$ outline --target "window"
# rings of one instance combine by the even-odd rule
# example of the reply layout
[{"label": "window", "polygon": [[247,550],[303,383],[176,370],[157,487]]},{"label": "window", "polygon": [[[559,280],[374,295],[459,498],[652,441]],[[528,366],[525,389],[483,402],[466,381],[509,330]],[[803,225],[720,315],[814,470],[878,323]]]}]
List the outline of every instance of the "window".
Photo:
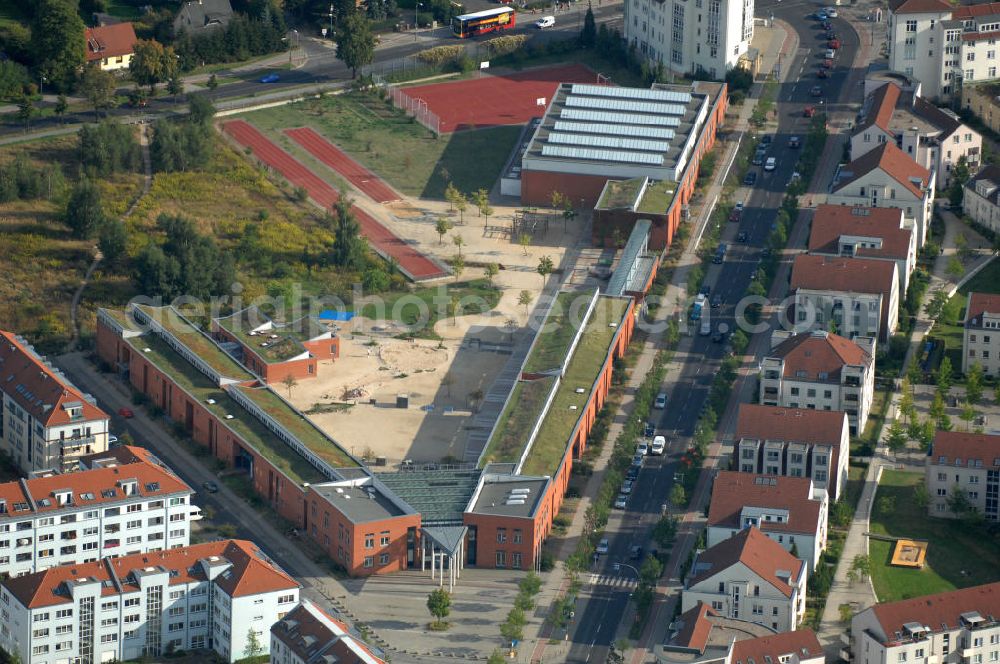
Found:
[{"label": "window", "polygon": [[497,543],[505,543],[507,539],[506,532],[506,528],[497,528]]},{"label": "window", "polygon": [[380,534],[380,546],[388,546],[390,543],[390,537],[387,531]]},{"label": "window", "polygon": [[141,600],[137,597],[133,598],[129,598],[124,600],[123,605],[125,607],[130,607],[139,606]]},{"label": "window", "polygon": [[56,611],[55,616],[56,619],[60,619],[72,617],[73,613],[73,608],[69,608]]},{"label": "window", "polygon": [[105,634],[101,636],[101,643],[105,643],[116,642],[118,641],[118,633],[108,633],[110,634]]},{"label": "window", "polygon": [[913,33],[917,32],[917,20],[906,20],[906,32]]},{"label": "window", "polygon": [[383,553],[379,555],[379,565],[382,566],[389,564],[390,559],[390,555],[387,553]]},{"label": "window", "polygon": [[772,608],[772,615],[774,616],[778,616],[779,614],[779,610],[777,606],[776,606]]},{"label": "window", "polygon": [[522,554],[519,552],[513,552],[511,558],[511,567],[514,569],[522,569]]},{"label": "window", "polygon": [[364,567],[367,568],[372,568],[374,565],[374,557],[372,556],[368,556],[364,558]]},{"label": "window", "polygon": [[175,631],[181,631],[184,627],[184,622],[177,622],[175,623],[170,623],[168,627],[168,631],[174,632]]},{"label": "window", "polygon": [[522,530],[516,527],[513,531],[513,543],[518,544],[522,543]]},{"label": "window", "polygon": [[374,549],[374,544],[375,538],[374,533],[365,533],[365,542],[364,547],[367,549]]},{"label": "window", "polygon": [[902,651],[898,653],[897,657],[897,661],[900,662],[906,662],[907,660],[907,653],[904,651]]},{"label": "window", "polygon": [[118,609],[118,601],[110,601],[101,603],[101,611],[113,611]]},{"label": "window", "polygon": [[506,552],[499,549],[496,553],[496,568],[505,568],[507,563],[506,558]]}]

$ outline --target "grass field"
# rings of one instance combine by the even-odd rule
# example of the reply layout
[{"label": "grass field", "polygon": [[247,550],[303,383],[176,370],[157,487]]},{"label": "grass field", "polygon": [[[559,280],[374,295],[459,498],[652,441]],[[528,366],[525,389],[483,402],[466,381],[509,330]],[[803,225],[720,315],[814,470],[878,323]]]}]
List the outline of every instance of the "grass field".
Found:
[{"label": "grass field", "polygon": [[945,356],[950,357],[955,372],[960,372],[962,365],[962,356],[963,331],[962,322],[964,318],[968,292],[1000,293],[1000,261],[993,260],[957,292],[948,302],[931,332],[931,336],[937,340],[943,340],[945,344]]},{"label": "grass field", "polygon": [[926,509],[919,507],[913,499],[913,487],[924,482],[924,474],[888,470],[883,472],[876,496],[870,527],[873,533],[930,541],[925,568],[917,570],[889,566],[892,543],[870,539],[870,555],[872,563],[872,578],[878,600],[883,602],[921,596],[1000,580],[1000,542],[997,537],[988,535],[983,526],[972,527],[959,520],[934,519],[927,516]]},{"label": "grass field", "polygon": [[[496,307],[502,293],[498,288],[490,287],[485,278],[458,283],[419,289],[409,292],[394,292],[380,296],[378,303],[369,302],[361,308],[360,315],[373,319],[395,320],[409,326],[418,325],[426,318],[423,329],[418,331],[418,336],[433,336],[433,327],[436,322],[455,313],[459,315],[471,315],[484,313]],[[454,300],[458,306],[455,312],[451,311],[451,304]]]},{"label": "grass field", "polygon": [[310,126],[403,193],[410,196],[441,199],[448,181],[465,193],[493,186],[520,133],[520,126],[500,127],[443,135],[439,138],[387,103],[372,95],[354,93],[318,100],[310,100],[282,107],[257,111],[242,116],[270,134],[280,145],[331,180],[329,168],[317,165],[306,152],[280,133],[282,129]]}]

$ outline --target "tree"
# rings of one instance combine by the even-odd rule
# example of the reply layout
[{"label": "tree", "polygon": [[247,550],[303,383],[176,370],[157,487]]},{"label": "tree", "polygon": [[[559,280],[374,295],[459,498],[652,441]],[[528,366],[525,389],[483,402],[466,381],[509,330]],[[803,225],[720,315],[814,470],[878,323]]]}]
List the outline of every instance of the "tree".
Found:
[{"label": "tree", "polygon": [[450,594],[441,587],[431,592],[428,597],[426,604],[429,611],[434,618],[437,626],[441,626],[442,621],[450,614],[451,600]]},{"label": "tree", "polygon": [[118,220],[108,219],[100,229],[99,240],[98,246],[105,262],[109,265],[116,265],[126,253],[127,241],[127,233],[125,224]]},{"label": "tree", "polygon": [[935,320],[939,318],[948,302],[948,294],[943,290],[936,290],[933,294],[930,299],[925,305],[925,311],[928,317]]},{"label": "tree", "polygon": [[676,518],[668,515],[663,515],[654,527],[652,533],[652,538],[662,549],[668,549],[675,543],[678,527],[678,522]]},{"label": "tree", "polygon": [[932,401],[929,407],[929,416],[935,420],[939,419],[945,415],[945,405],[944,398],[940,391],[935,391]]},{"label": "tree", "polygon": [[946,502],[948,508],[955,516],[961,516],[970,511],[975,509],[968,497],[967,493],[956,483],[949,492]]},{"label": "tree", "polygon": [[533,300],[533,296],[530,291],[526,290],[522,290],[519,294],[518,300],[518,304],[525,307],[525,315],[528,316],[528,308]]},{"label": "tree", "polygon": [[583,47],[588,48],[594,46],[597,40],[597,32],[595,19],[591,4],[589,2],[580,36],[580,42]]},{"label": "tree", "polygon": [[436,220],[435,225],[435,230],[439,236],[439,247],[443,242],[443,237],[447,234],[450,229],[450,225],[446,218],[441,217]]},{"label": "tree", "polygon": [[[528,248],[531,242],[531,236],[525,233],[519,235],[518,241],[523,251],[523,255],[526,256],[528,255]],[[998,398],[998,402],[1000,402],[1000,398]]]},{"label": "tree", "polygon": [[961,278],[964,273],[964,267],[956,254],[949,257],[946,266],[946,274],[954,280]]},{"label": "tree", "polygon": [[66,207],[65,220],[75,238],[90,239],[101,228],[105,221],[100,192],[96,184],[90,179],[83,176],[74,188]]},{"label": "tree", "polygon": [[560,192],[556,190],[552,190],[550,193],[550,201],[551,205],[554,209],[558,209],[562,207],[563,202],[565,199],[564,195]]},{"label": "tree", "polygon": [[488,263],[484,268],[484,276],[486,279],[490,288],[494,288],[494,279],[497,275],[499,271],[499,267],[497,263]]},{"label": "tree", "polygon": [[458,252],[458,256],[462,256],[462,247],[464,244],[464,239],[461,234],[455,234],[452,238],[453,242],[457,248]]},{"label": "tree", "polygon": [[1000,405],[1000,383],[999,381],[994,389],[994,402],[999,405]]},{"label": "tree", "polygon": [[207,81],[206,86],[213,97],[215,90],[219,87],[219,83],[217,77],[215,73],[210,75]]},{"label": "tree", "polygon": [[953,369],[950,357],[945,356],[941,361],[935,375],[937,390],[943,397],[947,395],[953,383]]},{"label": "tree", "polygon": [[482,208],[488,204],[488,190],[481,188],[471,194],[471,198],[478,211],[480,216],[482,216]]},{"label": "tree", "polygon": [[926,508],[930,500],[930,496],[925,484],[922,482],[917,484],[913,488],[913,500],[915,505],[922,510]]},{"label": "tree", "polygon": [[983,370],[981,365],[977,361],[970,366],[966,376],[965,393],[967,402],[974,405],[981,401],[983,394]]},{"label": "tree", "polygon": [[796,542],[792,542],[792,545],[789,551],[789,552],[792,556],[797,558],[799,557],[799,553]]},{"label": "tree", "polygon": [[685,489],[682,483],[675,482],[670,492],[669,497],[670,502],[677,508],[683,507],[686,503],[687,497]]},{"label": "tree", "polygon": [[920,446],[921,451],[925,452],[930,448],[936,433],[935,421],[931,419],[926,419],[920,426],[916,438]]},{"label": "tree", "polygon": [[59,91],[69,91],[77,77],[77,73],[85,64],[85,26],[77,10],[77,3],[72,0],[37,0],[34,5],[30,47],[39,74],[54,84]]},{"label": "tree", "polygon": [[647,556],[640,567],[639,572],[639,578],[640,584],[655,588],[655,586],[663,571],[663,564],[655,557],[651,556]]},{"label": "tree", "polygon": [[461,195],[457,188],[454,186],[452,182],[448,182],[444,194],[445,199],[449,204],[449,212],[453,210],[455,206],[455,202],[458,196]]},{"label": "tree", "polygon": [[488,225],[489,217],[494,213],[494,209],[487,203],[480,208],[480,210],[485,218],[485,225]]},{"label": "tree", "polygon": [[175,75],[167,81],[167,88],[168,94],[172,95],[174,99],[175,104],[179,95],[183,93],[184,89],[183,83],[179,76]]},{"label": "tree", "polygon": [[24,124],[24,130],[27,131],[31,120],[36,113],[36,109],[30,96],[23,95],[18,102],[18,110],[16,114],[17,119]]},{"label": "tree", "polygon": [[177,55],[172,47],[166,47],[155,39],[148,40],[138,40],[133,49],[133,54],[129,66],[129,72],[132,80],[141,86],[148,86],[151,94],[155,92],[156,85],[162,82],[171,80],[177,76],[179,65]]},{"label": "tree", "polygon": [[246,646],[243,653],[245,660],[252,663],[260,661],[263,657],[264,653],[264,647],[260,640],[258,632],[252,626],[248,629]]},{"label": "tree", "polygon": [[360,226],[353,213],[351,200],[342,194],[334,206],[335,236],[333,246],[333,258],[335,264],[342,267],[357,268],[362,265],[364,258],[365,241],[360,234]]},{"label": "tree", "polygon": [[948,190],[948,194],[949,202],[952,208],[961,208],[963,204],[964,192],[964,187],[969,178],[969,169],[964,155],[958,159],[951,172],[951,177]]},{"label": "tree", "polygon": [[908,424],[914,420],[916,416],[916,412],[912,390],[908,378],[904,377],[902,382],[900,391],[899,412],[904,418],[904,422]]},{"label": "tree", "polygon": [[287,388],[289,399],[291,398],[292,389],[298,385],[297,381],[293,375],[290,373],[282,380],[282,384]]},{"label": "tree", "polygon": [[336,36],[336,55],[346,66],[352,70],[352,78],[357,78],[357,70],[373,61],[375,46],[375,38],[371,30],[370,24],[363,14],[355,11],[349,14]]},{"label": "tree", "polygon": [[79,89],[94,109],[95,117],[102,111],[115,107],[116,97],[116,82],[114,76],[109,72],[104,71],[97,67],[86,67],[81,78]]},{"label": "tree", "polygon": [[191,122],[200,125],[209,125],[216,113],[215,107],[207,96],[191,94],[187,96],[189,113],[188,117]]},{"label": "tree", "polygon": [[564,234],[567,230],[567,226],[569,222],[573,220],[577,216],[577,212],[572,208],[572,202],[568,199],[565,200],[563,213],[564,227]]},{"label": "tree", "polygon": [[464,224],[464,213],[468,207],[468,201],[465,195],[460,192],[456,192],[456,195],[453,204],[455,208],[460,214],[460,224]]},{"label": "tree", "polygon": [[554,264],[550,256],[544,255],[539,260],[536,270],[540,275],[542,279],[543,289],[547,278],[554,270]]},{"label": "tree", "polygon": [[60,124],[64,124],[64,117],[68,109],[68,101],[66,95],[60,94],[57,98],[57,102],[54,108],[54,113],[60,120]]},{"label": "tree", "polygon": [[463,257],[459,254],[454,256],[453,256],[450,262],[455,280],[457,282],[464,271],[465,267],[465,262]]},{"label": "tree", "polygon": [[523,624],[512,622],[509,617],[500,627],[501,634],[506,640],[511,642],[523,640]]},{"label": "tree", "polygon": [[851,581],[868,579],[871,573],[871,562],[869,556],[862,554],[857,554],[852,561],[848,573],[848,577]]},{"label": "tree", "polygon": [[885,442],[890,451],[894,454],[904,449],[908,438],[906,429],[899,420],[894,420],[888,430]]},{"label": "tree", "polygon": [[494,650],[489,657],[486,664],[506,664],[507,659],[502,652],[498,650]]},{"label": "tree", "polygon": [[966,423],[966,432],[970,431],[971,425],[977,414],[974,406],[967,401],[962,404],[961,412],[960,410],[959,418]]}]

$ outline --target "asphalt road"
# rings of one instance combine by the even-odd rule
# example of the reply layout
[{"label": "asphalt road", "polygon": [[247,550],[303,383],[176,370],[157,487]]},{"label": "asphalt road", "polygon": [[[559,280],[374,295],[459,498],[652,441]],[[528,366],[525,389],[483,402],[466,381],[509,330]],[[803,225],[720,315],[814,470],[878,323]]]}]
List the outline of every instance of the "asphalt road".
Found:
[{"label": "asphalt road", "polygon": [[[712,296],[722,296],[721,307],[708,310],[713,331],[721,325],[733,331],[737,302],[742,298],[761,259],[761,255],[801,150],[789,147],[789,137],[796,136],[805,141],[810,121],[804,117],[804,108],[809,105],[820,107],[846,99],[848,91],[843,89],[858,42],[857,33],[841,18],[830,20],[842,44],[829,79],[816,77],[827,46],[824,32],[817,21],[806,17],[821,6],[804,3],[780,3],[766,0],[758,5],[758,14],[767,16],[772,10],[776,18],[785,20],[799,33],[799,51],[781,65],[792,69],[790,78],[780,86],[777,105],[778,127],[767,155],[777,160],[774,172],[764,172],[761,166],[756,167],[759,176],[753,188],[739,188],[736,200],[744,200],[745,210],[735,233],[723,229],[727,237],[746,231],[747,243],[728,242],[727,256],[722,265],[712,265],[705,282],[712,285]],[[708,397],[708,390],[725,352],[724,345],[700,335],[694,323],[689,331],[695,335],[690,360],[683,365],[675,388],[669,393],[666,409],[652,413],[658,432],[667,436],[669,456],[647,458],[623,519],[612,519],[606,532],[609,541],[609,555],[601,556],[593,568],[600,578],[617,575],[635,577],[635,572],[625,566],[615,573],[613,563],[622,562],[637,566],[639,562],[629,559],[630,548],[638,543],[647,551],[654,546],[648,534],[669,494],[677,466],[678,438],[690,436]],[[632,590],[600,584],[585,588],[578,602],[568,662],[605,662]],[[820,84],[823,96],[812,96],[812,87]]]}]

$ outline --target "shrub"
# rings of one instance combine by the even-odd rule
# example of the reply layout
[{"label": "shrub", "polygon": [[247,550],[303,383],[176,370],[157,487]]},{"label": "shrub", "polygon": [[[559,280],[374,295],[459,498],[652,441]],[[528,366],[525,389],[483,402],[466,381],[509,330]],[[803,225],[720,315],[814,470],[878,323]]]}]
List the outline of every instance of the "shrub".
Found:
[{"label": "shrub", "polygon": [[449,62],[457,61],[460,56],[464,53],[464,46],[460,45],[448,45],[431,48],[417,53],[414,57],[422,63],[434,66],[441,66]]}]

